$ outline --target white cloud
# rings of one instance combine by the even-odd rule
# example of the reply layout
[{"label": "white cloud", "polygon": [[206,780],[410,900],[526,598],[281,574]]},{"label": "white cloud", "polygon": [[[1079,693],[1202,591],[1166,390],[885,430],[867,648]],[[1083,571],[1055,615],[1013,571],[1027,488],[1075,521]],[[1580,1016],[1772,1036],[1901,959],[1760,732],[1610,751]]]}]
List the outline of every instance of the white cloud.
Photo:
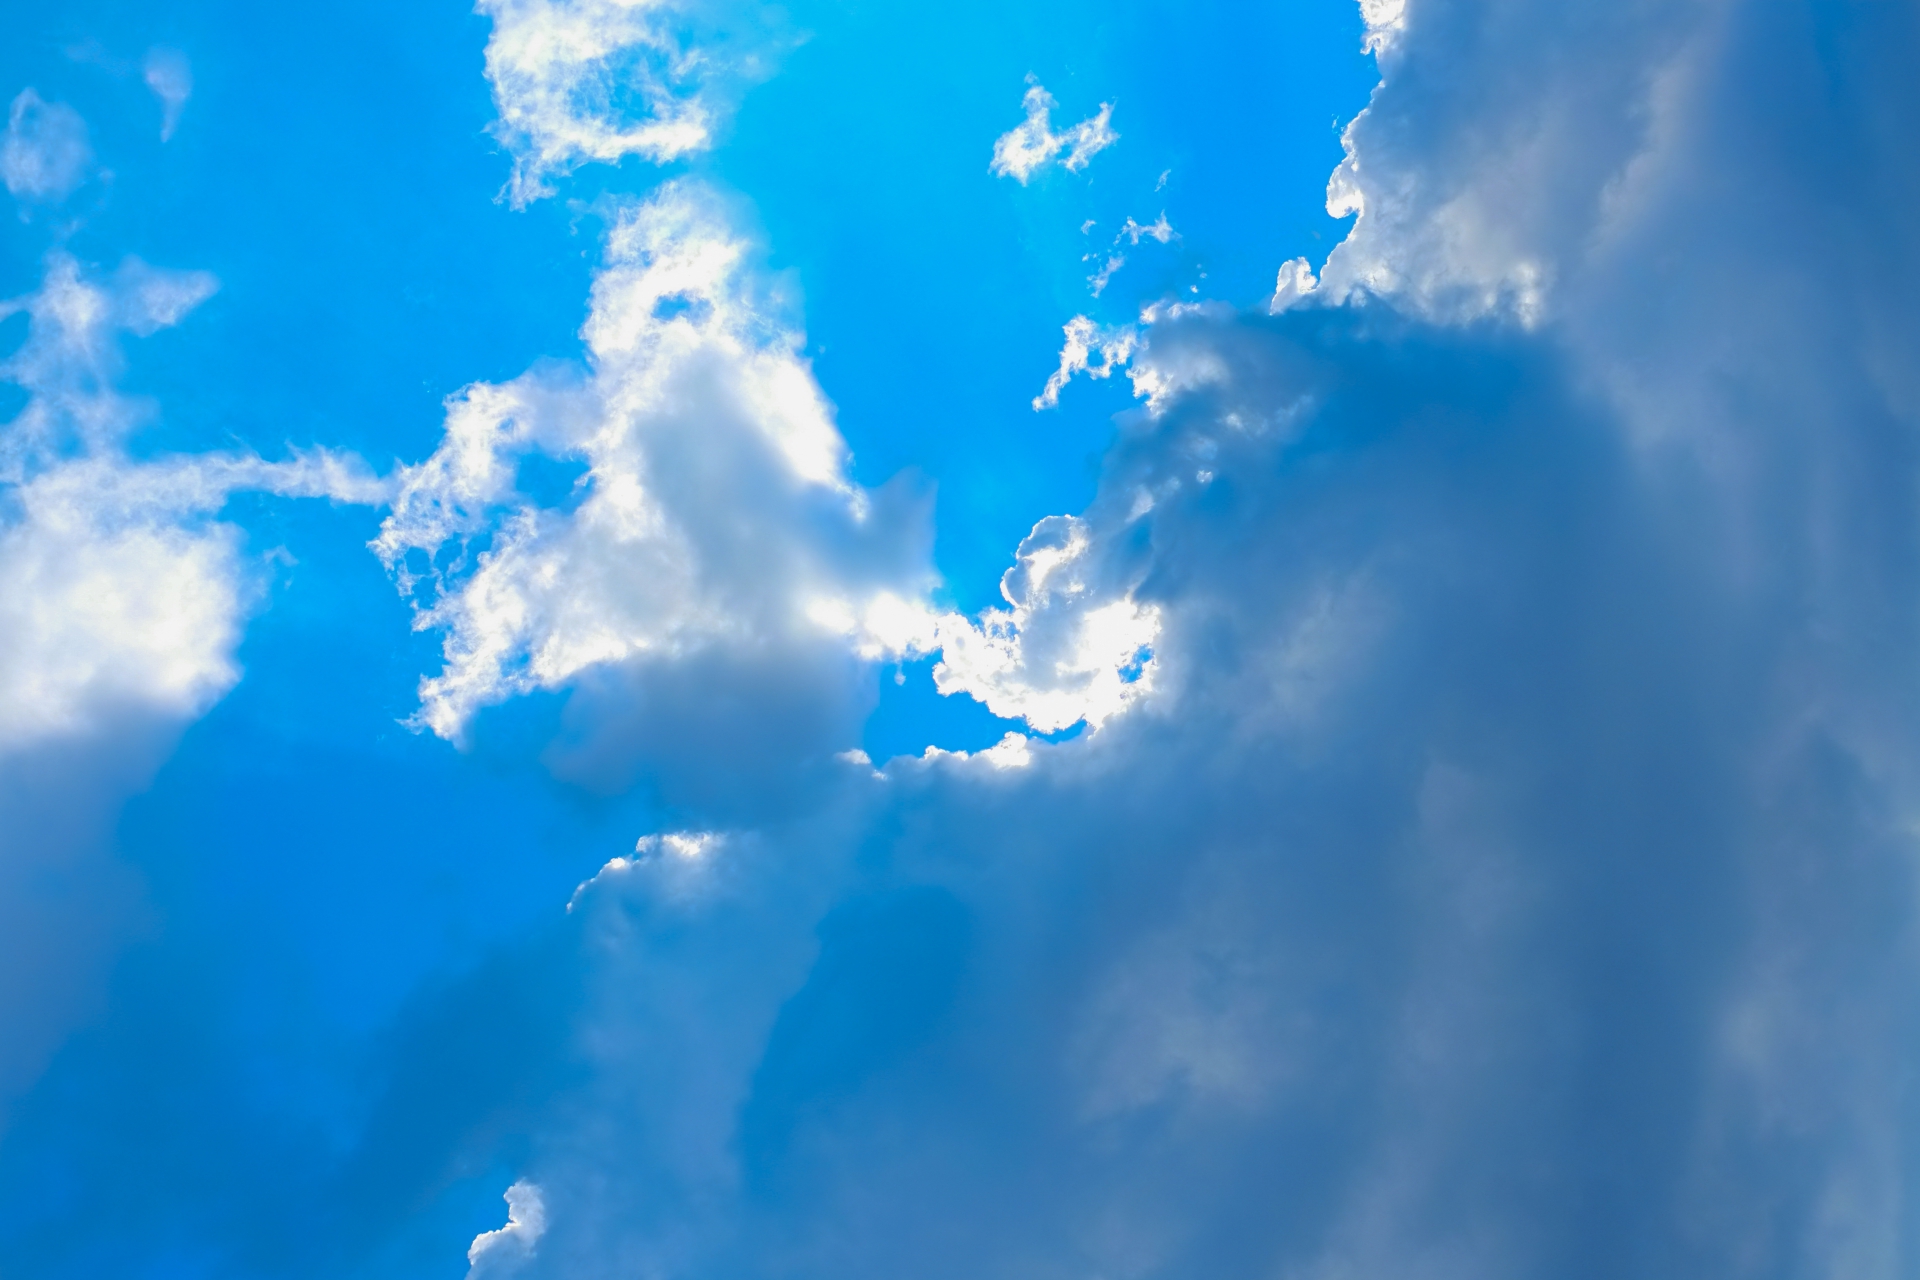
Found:
[{"label": "white cloud", "polygon": [[[900,485],[870,494],[846,474],[848,457],[781,304],[745,265],[746,245],[716,196],[690,182],[671,183],[620,213],[583,332],[589,355],[584,378],[544,367],[505,385],[472,385],[449,403],[446,437],[434,455],[398,477],[399,496],[374,548],[415,603],[418,627],[444,630],[446,666],[422,682],[417,725],[460,741],[479,708],[537,690],[596,688],[594,723],[631,719],[614,705],[653,702],[622,738],[657,737],[674,721],[656,687],[676,665],[746,662],[774,682],[845,680],[817,664],[836,652],[859,663],[928,652],[944,643],[967,646],[945,687],[1002,705],[1044,706],[1047,722],[1109,717],[1117,700],[1110,690],[1087,700],[1095,649],[1115,648],[1120,609],[1078,623],[1087,634],[1059,678],[1026,669],[1019,658],[1018,626],[1030,611],[992,612],[978,624],[931,608],[926,513]],[[509,194],[517,205],[548,193],[547,179],[588,160],[666,159],[710,145],[718,55],[695,38],[680,6],[650,0],[481,0],[495,23],[486,58],[500,116],[495,131],[516,154]],[[1109,109],[1055,135],[1047,122],[1052,99],[1036,83],[1026,98],[1029,120],[995,147],[997,171],[1016,172],[1057,160],[1072,171],[1115,140]],[[572,469],[571,489],[535,493],[521,483],[530,458]],[[603,727],[553,758],[556,767],[597,769],[588,759],[614,751]],[[1171,239],[1163,214],[1155,224],[1128,222],[1118,239]],[[1099,654],[1113,680],[1138,659]]]},{"label": "white cloud", "polygon": [[486,50],[486,67],[499,117],[493,132],[514,156],[514,171],[506,192],[516,208],[552,193],[548,182],[586,162],[613,163],[630,154],[660,163],[708,148],[718,123],[712,83],[722,70],[716,50],[697,46],[689,37],[687,8],[673,0],[479,0],[477,9],[495,22]]},{"label": "white cloud", "polygon": [[1049,117],[1056,100],[1032,78],[1022,101],[1027,115],[1023,122],[996,140],[989,171],[997,175],[1011,177],[1025,186],[1035,172],[1057,161],[1070,171],[1083,170],[1095,154],[1116,142],[1120,136],[1110,127],[1111,104],[1102,103],[1095,115],[1058,133],[1052,131]]},{"label": "white cloud", "polygon": [[[406,589],[421,595],[420,626],[446,629],[446,670],[423,683],[421,722],[443,736],[458,738],[475,710],[517,693],[562,687],[589,668],[640,658],[672,660],[700,652],[828,641],[874,657],[913,648],[927,637],[931,620],[920,604],[932,582],[918,503],[858,488],[846,476],[848,452],[803,355],[799,333],[781,323],[716,195],[680,182],[623,211],[611,232],[585,329],[589,366],[584,378],[542,369],[508,384],[471,386],[450,404],[445,441],[431,458],[402,472],[398,499],[374,546]],[[542,502],[519,489],[515,470],[531,455],[572,462],[580,471],[568,494]]]},{"label": "white cloud", "polygon": [[147,86],[160,100],[163,108],[162,141],[169,140],[176,130],[181,114],[193,88],[191,65],[185,54],[178,50],[164,47],[154,47],[147,52],[142,64],[142,77]]},{"label": "white cloud", "polygon": [[1130,244],[1137,246],[1142,238],[1152,239],[1164,244],[1170,243],[1179,234],[1170,226],[1164,210],[1153,223],[1142,225],[1129,216],[1116,239],[1116,244],[1121,236],[1127,238]]},{"label": "white cloud", "polygon": [[18,199],[52,204],[62,201],[89,176],[92,159],[86,124],[80,115],[66,104],[45,102],[32,88],[22,90],[11,102],[5,138],[0,143],[0,176],[10,193]]},{"label": "white cloud", "polygon": [[1268,304],[1270,314],[1278,314],[1290,308],[1314,292],[1318,284],[1307,258],[1297,257],[1281,265],[1277,273],[1275,290]]},{"label": "white cloud", "polygon": [[1106,261],[1094,275],[1089,278],[1090,291],[1094,297],[1099,297],[1114,274],[1124,265],[1126,260],[1124,256],[1116,253],[1107,256]]},{"label": "white cloud", "polygon": [[716,830],[658,832],[638,838],[632,856],[620,856],[610,859],[589,879],[579,884],[565,906],[569,915],[579,908],[589,895],[614,888],[616,883],[637,877],[665,901],[685,908],[710,897],[722,878],[716,863],[729,842],[725,833]]},{"label": "white cloud", "polygon": [[0,750],[54,735],[97,730],[132,704],[183,720],[194,718],[238,679],[233,659],[241,620],[256,592],[243,567],[236,530],[229,527],[194,528],[182,523],[201,502],[161,496],[156,510],[131,511],[114,500],[115,468],[81,465],[59,468],[12,492],[18,516],[0,531],[0,743]]},{"label": "white cloud", "polygon": [[136,462],[124,453],[125,438],[140,425],[147,408],[115,391],[121,333],[144,335],[176,323],[216,289],[207,273],[163,271],[130,257],[110,278],[92,278],[70,255],[54,253],[38,292],[0,305],[0,315],[23,311],[30,317],[26,341],[0,365],[0,376],[29,392],[26,406],[0,433],[0,752],[45,738],[97,732],[128,711],[184,721],[200,714],[239,677],[233,658],[243,619],[259,598],[257,571],[241,554],[239,529],[213,519],[231,492],[242,488],[370,503],[385,491],[356,461],[318,452],[275,464],[239,454],[180,455]]},{"label": "white cloud", "polygon": [[968,693],[1004,719],[1022,719],[1041,732],[1064,730],[1084,720],[1094,729],[1124,711],[1153,687],[1152,647],[1159,630],[1158,611],[1131,598],[1132,582],[1103,580],[1105,565],[1093,555],[1089,527],[1077,517],[1055,516],[1041,521],[1019,547],[1015,566],[1004,575],[1000,590],[1011,608],[987,611],[977,625],[953,615],[943,619],[937,633],[942,656],[933,673],[942,694]]},{"label": "white cloud", "polygon": [[477,1235],[468,1250],[469,1276],[475,1280],[488,1276],[504,1276],[512,1273],[533,1256],[536,1246],[546,1229],[546,1210],[541,1190],[536,1184],[523,1179],[512,1184],[503,1195],[510,1211],[506,1226]]},{"label": "white cloud", "polygon": [[1138,332],[1131,326],[1108,327],[1098,325],[1086,316],[1074,316],[1063,328],[1064,340],[1058,367],[1031,405],[1036,411],[1057,406],[1060,394],[1075,374],[1084,373],[1093,378],[1104,379],[1128,362],[1138,343]]},{"label": "white cloud", "polygon": [[1233,308],[1221,302],[1170,302],[1162,300],[1142,307],[1138,325],[1101,326],[1085,316],[1074,316],[1063,328],[1063,344],[1057,368],[1031,403],[1035,411],[1056,407],[1061,393],[1077,373],[1101,380],[1125,368],[1135,396],[1145,400],[1149,413],[1159,413],[1173,396],[1220,379],[1223,367],[1214,353],[1204,347],[1163,343],[1155,360],[1143,362],[1136,359],[1153,327],[1198,316],[1220,319],[1234,314]]},{"label": "white cloud", "polygon": [[[1162,212],[1154,223],[1142,225],[1130,216],[1113,240],[1114,251],[1107,256],[1105,262],[1088,281],[1092,295],[1098,297],[1121,267],[1125,265],[1126,257],[1116,251],[1123,239],[1131,246],[1137,246],[1143,238],[1155,240],[1164,245],[1179,237]],[[1094,224],[1090,221],[1081,228],[1083,234]],[[1089,253],[1086,258],[1096,256]]]},{"label": "white cloud", "polygon": [[[1348,155],[1328,184],[1328,212],[1358,219],[1322,272],[1333,298],[1369,291],[1414,312],[1449,322],[1496,316],[1534,327],[1559,314],[1558,296],[1614,271],[1609,234],[1675,137],[1675,108],[1700,66],[1718,56],[1726,4],[1695,0],[1647,13],[1624,9],[1593,20],[1587,45],[1597,64],[1557,74],[1543,87],[1536,72],[1545,60],[1564,57],[1565,24],[1545,21],[1534,5],[1498,5],[1475,28],[1462,25],[1447,9],[1398,0],[1367,0],[1363,7],[1372,42],[1381,48],[1382,86],[1342,135]],[[1432,74],[1465,58],[1484,68],[1476,98],[1452,98],[1432,91]],[[1407,35],[1416,23],[1430,24],[1421,39]],[[1600,82],[1617,86],[1610,94],[1590,90]]]},{"label": "white cloud", "polygon": [[1406,27],[1408,0],[1358,0],[1365,29],[1364,46],[1368,51],[1380,54],[1391,50]]},{"label": "white cloud", "polygon": [[[1086,578],[1072,519],[1057,516],[1036,526],[1002,585],[1010,606],[973,620],[933,608],[925,510],[917,498],[891,489],[869,493],[847,478],[848,451],[808,364],[715,194],[682,181],[619,213],[583,332],[589,361],[583,373],[543,367],[509,383],[472,385],[450,401],[444,440],[431,457],[398,473],[396,502],[373,546],[416,606],[417,626],[445,631],[443,671],[423,680],[417,724],[457,743],[478,710],[533,691],[599,686],[606,673],[632,667],[684,685],[699,664],[748,656],[802,682],[823,678],[808,656],[834,652],[855,663],[942,651],[935,683],[1047,731],[1108,721],[1147,692],[1154,619],[1125,589]],[[1096,377],[1124,362],[1132,337],[1104,334],[1080,318],[1067,331],[1107,355]],[[542,494],[522,485],[529,458],[572,467],[567,483]],[[643,706],[636,714],[670,722],[659,698],[630,688],[606,697]]]}]

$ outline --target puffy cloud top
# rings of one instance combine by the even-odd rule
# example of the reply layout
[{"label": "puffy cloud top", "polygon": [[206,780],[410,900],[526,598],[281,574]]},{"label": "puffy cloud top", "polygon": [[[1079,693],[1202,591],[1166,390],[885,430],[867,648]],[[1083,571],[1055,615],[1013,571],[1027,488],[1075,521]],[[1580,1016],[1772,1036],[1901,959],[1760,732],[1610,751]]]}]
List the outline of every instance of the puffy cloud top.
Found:
[{"label": "puffy cloud top", "polygon": [[520,691],[562,687],[587,668],[639,658],[673,659],[708,650],[833,640],[875,655],[911,648],[923,628],[915,619],[931,580],[923,506],[904,489],[870,493],[849,481],[847,449],[801,350],[801,335],[781,322],[717,196],[700,186],[679,182],[622,211],[611,230],[584,333],[589,357],[585,376],[543,367],[508,384],[471,386],[450,404],[445,441],[431,458],[402,472],[398,500],[375,545],[407,590],[425,590],[420,625],[446,628],[447,669],[422,685],[422,723],[455,738],[476,710]]}]

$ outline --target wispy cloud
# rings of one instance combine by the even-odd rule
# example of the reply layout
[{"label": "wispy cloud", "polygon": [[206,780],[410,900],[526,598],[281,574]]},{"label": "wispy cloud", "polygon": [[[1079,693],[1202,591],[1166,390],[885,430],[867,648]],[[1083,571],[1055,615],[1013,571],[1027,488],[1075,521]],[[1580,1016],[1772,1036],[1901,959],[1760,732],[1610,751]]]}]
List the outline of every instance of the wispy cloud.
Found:
[{"label": "wispy cloud", "polygon": [[553,193],[550,181],[588,162],[612,163],[630,155],[661,163],[709,148],[720,119],[719,82],[739,72],[719,49],[695,42],[687,9],[673,0],[479,0],[478,9],[495,23],[484,56],[498,114],[493,131],[515,160],[506,195],[516,207]]},{"label": "wispy cloud", "polygon": [[1119,135],[1110,127],[1112,104],[1102,103],[1095,115],[1055,134],[1049,121],[1056,100],[1036,81],[1031,81],[1022,101],[1027,115],[1023,122],[996,140],[990,165],[992,174],[1012,177],[1024,186],[1034,173],[1056,162],[1067,170],[1076,172],[1088,166],[1093,156],[1118,141]]},{"label": "wispy cloud", "polygon": [[174,455],[136,461],[125,452],[126,439],[145,419],[149,407],[117,391],[121,334],[146,335],[178,323],[216,291],[215,280],[204,272],[167,271],[130,258],[105,279],[90,274],[70,255],[54,253],[39,291],[1,304],[0,315],[25,311],[29,321],[26,342],[0,365],[0,376],[29,393],[25,406],[0,432],[0,573],[0,750],[52,735],[91,732],[130,708],[182,719],[197,716],[239,677],[233,658],[242,619],[258,598],[254,568],[243,562],[238,529],[213,519],[231,492],[249,488],[370,503],[385,491],[357,461],[319,452],[276,463],[234,453]]},{"label": "wispy cloud", "polygon": [[146,85],[159,99],[163,108],[161,135],[162,141],[170,140],[176,130],[181,114],[193,88],[191,65],[185,54],[178,50],[164,47],[154,47],[148,51],[142,63],[142,76]]},{"label": "wispy cloud", "polygon": [[22,90],[11,102],[4,141],[0,141],[0,177],[13,197],[25,201],[57,204],[85,181],[91,172],[92,154],[85,120],[68,105],[44,101],[32,88]]}]

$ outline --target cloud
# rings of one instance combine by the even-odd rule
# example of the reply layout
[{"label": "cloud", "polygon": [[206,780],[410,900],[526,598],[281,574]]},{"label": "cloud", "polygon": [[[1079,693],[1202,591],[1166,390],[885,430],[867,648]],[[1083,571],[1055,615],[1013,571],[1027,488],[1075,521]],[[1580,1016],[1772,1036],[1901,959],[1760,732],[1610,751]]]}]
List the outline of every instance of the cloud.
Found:
[{"label": "cloud", "polygon": [[274,464],[243,455],[181,455],[134,462],[123,447],[148,410],[115,391],[121,333],[145,335],[177,323],[217,287],[207,273],[161,270],[129,257],[110,278],[91,277],[71,256],[55,252],[38,292],[0,305],[0,314],[26,312],[27,338],[0,366],[0,375],[29,393],[24,408],[0,430],[0,670],[0,751],[49,737],[99,731],[128,709],[184,720],[195,718],[239,678],[232,656],[244,617],[259,599],[258,571],[242,559],[239,529],[212,519],[235,489],[368,502],[384,491],[355,461],[317,452]]},{"label": "cloud", "polygon": [[1277,272],[1275,290],[1267,306],[1270,313],[1277,314],[1307,298],[1317,288],[1318,282],[1307,259],[1303,257],[1296,257],[1283,264]]},{"label": "cloud", "polygon": [[835,773],[779,819],[728,833],[713,894],[676,896],[659,873],[603,875],[565,917],[586,945],[590,1073],[531,1127],[529,1169],[554,1212],[529,1274],[1133,1275],[1488,1277],[1597,1274],[1897,1277],[1911,1270],[1909,1075],[1915,1042],[1913,814],[1920,805],[1920,644],[1915,349],[1914,16],[1880,6],[1830,27],[1767,3],[1635,7],[1413,3],[1367,9],[1386,75],[1341,169],[1361,216],[1318,284],[1295,262],[1256,312],[1162,307],[1114,334],[1082,320],[1062,370],[1125,367],[1145,402],[1122,416],[1092,505],[1036,527],[1004,589],[1030,652],[989,672],[1021,715],[1058,720],[1039,688],[1072,669],[1091,618],[1124,604],[1101,661],[1148,637],[1152,675],[1095,734],[1016,743],[1023,767],[943,754]]},{"label": "cloud", "polygon": [[[1423,314],[1457,322],[1496,313],[1530,325],[1544,322],[1589,261],[1607,258],[1610,225],[1632,215],[1632,200],[1686,124],[1683,103],[1700,69],[1719,56],[1726,6],[1689,2],[1654,14],[1623,10],[1598,18],[1591,52],[1605,65],[1566,71],[1564,84],[1543,92],[1539,70],[1569,56],[1562,22],[1546,22],[1531,5],[1500,6],[1475,25],[1458,21],[1448,6],[1401,4],[1367,4],[1370,37],[1379,49],[1385,83],[1370,107],[1353,120],[1342,137],[1349,153],[1329,183],[1328,210],[1334,217],[1357,215],[1356,225],[1327,264],[1326,281],[1337,298],[1361,288]],[[1467,59],[1489,69],[1474,101],[1438,109],[1433,77]],[[1608,76],[1621,90],[1611,95],[1593,91]]]},{"label": "cloud", "polygon": [[64,104],[46,102],[31,88],[22,90],[11,102],[4,141],[0,141],[0,176],[15,199],[51,204],[62,201],[89,176],[92,157],[86,125],[80,114]]},{"label": "cloud", "polygon": [[[902,487],[869,493],[847,479],[848,452],[803,355],[799,333],[783,324],[716,195],[693,183],[675,183],[621,212],[611,231],[586,327],[587,370],[541,368],[509,384],[471,386],[450,403],[445,440],[431,458],[400,473],[398,499],[374,547],[420,605],[420,626],[446,630],[446,668],[422,684],[421,724],[456,739],[476,711],[520,692],[564,687],[593,668],[657,661],[675,663],[718,651],[782,661],[782,651],[829,649],[875,657],[912,648],[926,632],[922,601],[932,582],[923,504]],[[530,459],[572,468],[544,497],[528,485]]]},{"label": "cloud", "polygon": [[[641,1275],[1415,1277],[1898,1277],[1911,1272],[1920,672],[1915,281],[1913,15],[1898,8],[1412,3],[1369,8],[1386,75],[1342,167],[1363,212],[1319,284],[1297,259],[1256,308],[1156,306],[1124,328],[1069,327],[1061,377],[1123,367],[1136,388],[1086,510],[1040,521],[1002,584],[1007,607],[972,623],[937,614],[918,498],[860,487],[792,323],[713,194],[683,183],[617,215],[586,330],[587,359],[456,396],[439,450],[403,475],[379,547],[449,647],[422,707],[456,732],[493,702],[573,690],[555,759],[584,776],[609,754],[640,754],[639,786],[671,781],[673,814],[553,909],[550,927],[414,1001],[380,1039],[387,1089],[344,1167],[361,1253],[292,1264],[330,1273],[403,1266],[378,1231],[413,1211],[453,1266],[474,1227],[414,1209],[456,1170],[521,1169],[505,1227],[474,1239],[472,1265],[575,1280]],[[132,473],[130,403],[106,399],[118,334],[175,315],[207,282],[74,270],[33,305],[50,342],[18,490],[81,460]],[[845,751],[872,656],[939,648],[943,682],[1044,727],[1097,720],[1096,732],[872,764]],[[75,470],[72,484],[201,537],[218,525],[151,471],[151,506]],[[240,480],[296,488],[294,469],[239,457],[179,464],[211,493]],[[111,806],[80,788],[9,798],[40,821],[94,820]],[[762,781],[806,753],[774,806]],[[329,1098],[315,1151],[340,1150]]]},{"label": "cloud", "polygon": [[16,746],[52,735],[91,730],[110,720],[132,702],[184,720],[198,715],[239,678],[233,659],[241,619],[254,595],[242,566],[237,531],[227,528],[199,530],[181,526],[182,510],[204,505],[155,484],[134,495],[111,468],[70,466],[14,491],[20,515],[0,536],[0,614],[6,639],[0,643],[0,746]]},{"label": "cloud", "polygon": [[1369,52],[1384,53],[1390,51],[1406,25],[1408,0],[1358,0],[1365,31],[1364,46]]},{"label": "cloud", "polygon": [[1152,649],[1159,625],[1157,609],[1132,599],[1133,582],[1099,571],[1091,554],[1091,540],[1084,520],[1059,515],[1042,520],[1018,547],[1015,566],[1004,575],[1000,588],[1011,609],[987,611],[977,626],[956,618],[943,619],[937,635],[942,655],[932,674],[942,694],[968,693],[1004,719],[1021,719],[1042,732],[1064,730],[1083,721],[1095,729],[1119,714],[1152,688]]},{"label": "cloud", "polygon": [[1057,370],[1049,376],[1043,390],[1031,403],[1036,411],[1057,406],[1060,394],[1075,374],[1085,373],[1094,378],[1106,378],[1129,361],[1138,340],[1137,330],[1130,326],[1107,327],[1098,325],[1085,316],[1076,316],[1063,327],[1064,341]]},{"label": "cloud", "polygon": [[[569,918],[596,939],[593,1079],[557,1101],[530,1163],[557,1214],[533,1274],[737,1271],[776,1256],[809,1275],[962,1274],[1135,1267],[1168,1273],[1520,1275],[1558,1273],[1593,1255],[1656,1277],[1727,1271],[1759,1206],[1864,1191],[1866,1221],[1829,1247],[1817,1221],[1790,1220],[1767,1249],[1857,1247],[1899,1219],[1878,1134],[1898,1111],[1904,925],[1867,942],[1827,932],[1826,917],[1907,884],[1905,840],[1848,798],[1892,758],[1841,746],[1876,682],[1837,666],[1852,711],[1809,725],[1803,693],[1752,701],[1805,638],[1794,625],[1728,664],[1764,603],[1704,549],[1675,557],[1669,533],[1691,527],[1699,493],[1684,485],[1650,509],[1628,438],[1568,390],[1550,352],[1306,308],[1266,322],[1193,318],[1155,331],[1141,359],[1183,358],[1187,343],[1224,351],[1225,379],[1131,425],[1084,526],[1086,560],[1134,560],[1158,620],[1155,685],[1134,711],[1074,743],[1025,745],[1026,767],[996,771],[941,757],[847,779],[820,799],[829,814],[736,847],[726,893],[691,904],[632,877],[603,878]],[[1249,421],[1279,390],[1307,398],[1311,411]],[[1809,789],[1780,832],[1781,785]],[[1127,523],[1139,487],[1160,493],[1151,512]],[[1212,483],[1191,479],[1207,443]]]},{"label": "cloud", "polygon": [[142,77],[147,86],[160,100],[163,106],[162,141],[169,140],[176,130],[180,116],[193,88],[193,80],[190,63],[185,54],[175,49],[156,46],[148,51],[142,63]]},{"label": "cloud", "polygon": [[202,714],[241,677],[235,656],[245,621],[264,599],[264,563],[246,553],[241,529],[216,518],[232,492],[250,490],[372,503],[386,492],[358,460],[316,451],[273,462],[238,453],[132,456],[128,441],[151,415],[151,407],[118,391],[124,335],[148,335],[179,322],[216,291],[212,275],[156,268],[130,256],[112,273],[98,273],[56,249],[36,292],[0,303],[0,318],[25,313],[26,337],[0,364],[0,378],[24,390],[27,402],[0,430],[0,849],[0,968],[20,980],[0,982],[0,1115],[33,1082],[60,1040],[95,1007],[110,959],[144,920],[138,878],[111,856],[113,820],[122,801],[147,783],[182,727]]},{"label": "cloud", "polygon": [[505,192],[516,208],[553,193],[548,181],[588,162],[614,163],[631,154],[660,164],[709,148],[733,84],[756,74],[763,50],[732,55],[719,38],[696,40],[694,12],[673,0],[479,0],[478,10],[494,21],[486,52],[486,68],[499,117],[492,131],[514,157],[514,170]]},{"label": "cloud", "polygon": [[546,1213],[540,1187],[522,1179],[511,1185],[503,1195],[510,1209],[507,1226],[477,1235],[468,1251],[469,1277],[500,1276],[511,1274],[531,1256],[546,1227]]},{"label": "cloud", "polygon": [[771,767],[800,744],[821,767],[856,740],[876,661],[942,651],[937,683],[1048,730],[1107,719],[1132,701],[1153,628],[1150,614],[1127,603],[1124,587],[1082,581],[1072,548],[1053,545],[1065,518],[1041,523],[1006,580],[1011,611],[990,611],[977,622],[935,608],[925,499],[900,481],[870,492],[848,479],[849,453],[791,328],[715,192],[682,180],[619,213],[593,291],[584,371],[545,365],[506,385],[475,384],[451,400],[444,439],[432,457],[399,472],[394,507],[373,547],[416,605],[418,626],[445,631],[443,671],[423,680],[417,725],[462,742],[479,710],[534,691],[574,690],[576,710],[550,762],[569,776],[614,790],[631,784],[641,758],[660,776],[723,774],[722,757],[749,790],[769,791],[753,759]]},{"label": "cloud", "polygon": [[[1130,216],[1112,241],[1115,252],[1110,253],[1102,266],[1089,280],[1090,289],[1095,298],[1101,294],[1113,276],[1126,262],[1125,256],[1117,252],[1118,246],[1123,239],[1136,248],[1143,237],[1167,244],[1178,237],[1178,233],[1173,229],[1163,211],[1154,223],[1143,225]],[[1083,232],[1090,228],[1090,223],[1082,228]]]},{"label": "cloud", "polygon": [[1085,169],[1094,155],[1118,141],[1119,135],[1110,126],[1111,104],[1102,103],[1095,115],[1057,134],[1051,131],[1050,114],[1056,102],[1031,76],[1023,101],[1027,119],[995,141],[990,171],[998,176],[1009,176],[1025,186],[1035,172],[1057,161],[1070,172]]}]

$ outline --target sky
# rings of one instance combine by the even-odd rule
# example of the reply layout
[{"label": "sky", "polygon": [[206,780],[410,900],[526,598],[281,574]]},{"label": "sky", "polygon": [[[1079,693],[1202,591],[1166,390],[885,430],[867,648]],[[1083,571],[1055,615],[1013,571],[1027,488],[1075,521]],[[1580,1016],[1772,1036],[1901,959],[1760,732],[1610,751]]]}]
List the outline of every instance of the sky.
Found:
[{"label": "sky", "polygon": [[849,0],[515,0],[313,5],[0,1],[0,1049],[0,1276],[263,1280],[274,1278],[1265,1280],[1910,1277],[1920,1266],[1920,374],[1919,14],[1883,0],[1312,0],[906,5]]}]

